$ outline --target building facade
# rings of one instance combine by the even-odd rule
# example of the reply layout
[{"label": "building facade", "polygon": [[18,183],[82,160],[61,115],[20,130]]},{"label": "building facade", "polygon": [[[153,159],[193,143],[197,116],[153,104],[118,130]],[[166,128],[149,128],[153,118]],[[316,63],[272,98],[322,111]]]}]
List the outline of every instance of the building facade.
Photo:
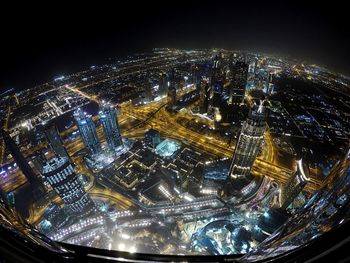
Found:
[{"label": "building facade", "polygon": [[111,104],[107,103],[103,103],[100,108],[99,117],[100,115],[100,121],[101,121],[104,133],[107,143],[110,149],[113,151],[123,146],[123,143],[122,138],[120,133],[120,129],[118,123],[117,112],[116,110]]},{"label": "building facade", "polygon": [[228,104],[234,104],[238,105],[243,103],[245,94],[248,72],[249,65],[244,62],[239,61],[238,60],[232,68],[232,79],[229,90],[229,95]]},{"label": "building facade", "polygon": [[45,135],[48,141],[51,148],[55,153],[58,157],[65,157],[69,159],[71,159],[70,158],[67,151],[64,146],[58,130],[56,126],[54,125],[53,125],[45,128]]},{"label": "building facade", "polygon": [[65,208],[68,214],[83,215],[88,214],[94,210],[95,204],[89,196],[85,191],[75,172],[74,168],[72,164],[68,158],[59,158],[54,158],[46,163],[46,164],[43,168],[42,175],[52,187],[60,198],[61,198],[65,206]]},{"label": "building facade", "polygon": [[173,108],[176,104],[177,100],[176,94],[175,77],[175,71],[173,68],[169,76],[169,85],[167,93],[167,100],[168,106],[169,108]]},{"label": "building facade", "polygon": [[167,95],[167,77],[165,73],[160,73],[159,84],[158,92],[158,96],[163,97]]},{"label": "building facade", "polygon": [[286,183],[282,189],[281,196],[281,208],[285,209],[286,208],[290,205],[303,189],[310,179],[309,178],[309,170],[306,164],[301,159],[297,161],[297,169],[295,173],[288,179]]},{"label": "building facade", "polygon": [[96,154],[100,153],[102,149],[98,138],[95,125],[92,119],[91,115],[88,115],[79,108],[74,114],[75,119],[81,136],[85,146],[92,154]]},{"label": "building facade", "polygon": [[242,189],[245,185],[251,181],[251,170],[254,162],[263,143],[266,124],[265,123],[265,115],[262,100],[258,109],[256,110],[251,110],[247,119],[243,124],[241,132],[237,143],[232,161],[229,170],[229,177],[235,189]]}]

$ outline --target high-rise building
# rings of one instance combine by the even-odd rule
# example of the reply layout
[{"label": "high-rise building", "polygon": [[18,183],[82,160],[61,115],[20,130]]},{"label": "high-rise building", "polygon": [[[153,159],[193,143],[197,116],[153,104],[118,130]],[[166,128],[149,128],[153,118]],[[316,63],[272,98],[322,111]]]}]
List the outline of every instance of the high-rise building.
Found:
[{"label": "high-rise building", "polygon": [[94,210],[95,205],[89,196],[85,191],[75,172],[72,164],[67,157],[62,158],[58,157],[51,160],[43,167],[42,175],[52,187],[56,192],[63,202],[65,206],[66,211],[70,214],[81,215],[81,216],[86,215]]},{"label": "high-rise building", "polygon": [[167,100],[168,106],[169,108],[173,108],[176,104],[177,100],[176,95],[175,76],[175,71],[173,68],[171,72],[169,75],[169,85],[167,95]]},{"label": "high-rise building", "polygon": [[199,103],[200,113],[203,114],[208,112],[209,103],[210,91],[210,87],[208,83],[204,81],[201,81],[200,85],[199,96]]},{"label": "high-rise building", "polygon": [[160,75],[159,84],[158,92],[158,96],[163,97],[167,95],[167,77],[165,73],[161,73]]},{"label": "high-rise building", "polygon": [[145,90],[144,95],[146,103],[147,102],[151,102],[153,98],[152,97],[152,85],[151,83],[147,81],[145,85]]},{"label": "high-rise building", "polygon": [[45,134],[51,148],[55,153],[58,157],[65,157],[70,159],[70,158],[66,149],[63,144],[63,142],[61,138],[58,130],[56,126],[55,125],[51,125],[51,126],[45,128]]},{"label": "high-rise building", "polygon": [[229,177],[231,180],[232,184],[235,189],[239,189],[243,188],[246,184],[250,182],[252,178],[250,173],[254,162],[262,145],[264,139],[265,125],[264,101],[261,101],[258,109],[251,110],[247,119],[243,124],[237,144],[235,150],[229,171]]},{"label": "high-rise building", "polygon": [[102,124],[104,132],[105,137],[108,145],[111,150],[113,151],[122,146],[123,146],[122,138],[120,133],[119,124],[118,126],[117,112],[116,110],[111,104],[107,103],[103,103],[100,107],[100,113],[99,111],[100,120]]},{"label": "high-rise building", "polygon": [[267,86],[267,91],[268,95],[272,95],[274,91],[274,87],[273,80],[274,76],[273,73],[269,72],[271,73],[268,73]]},{"label": "high-rise building", "polygon": [[215,56],[213,60],[210,76],[209,91],[208,90],[209,95],[208,100],[208,106],[207,113],[210,113],[215,105],[214,104],[214,99],[221,95],[222,91],[220,83],[219,83],[221,79],[221,73],[222,57],[221,52],[220,54]]},{"label": "high-rise building", "polygon": [[95,125],[92,119],[91,115],[88,115],[82,111],[83,110],[79,108],[79,109],[75,111],[74,116],[81,136],[85,146],[92,154],[96,154],[101,152],[101,147],[97,134]]},{"label": "high-rise building", "polygon": [[288,179],[286,183],[282,189],[281,196],[281,208],[285,209],[286,208],[290,205],[303,189],[310,179],[309,178],[309,170],[307,165],[301,159],[297,161],[297,169],[295,173]]},{"label": "high-rise building", "polygon": [[197,65],[192,65],[191,67],[192,83],[197,89],[198,90],[200,86],[200,78],[201,80],[199,68]]},{"label": "high-rise building", "polygon": [[168,88],[167,101],[169,108],[173,108],[176,104],[176,88],[171,86]]},{"label": "high-rise building", "polygon": [[45,193],[45,188],[41,180],[37,177],[35,173],[23,155],[18,148],[16,144],[7,131],[3,130],[2,131],[2,136],[5,144],[7,148],[10,152],[15,162],[26,178],[30,185],[33,193],[36,197],[38,197]]},{"label": "high-rise building", "polygon": [[248,74],[248,70],[249,66],[245,62],[237,61],[232,69],[232,79],[229,90],[229,96],[228,103],[231,104],[242,104],[244,101],[246,86]]}]

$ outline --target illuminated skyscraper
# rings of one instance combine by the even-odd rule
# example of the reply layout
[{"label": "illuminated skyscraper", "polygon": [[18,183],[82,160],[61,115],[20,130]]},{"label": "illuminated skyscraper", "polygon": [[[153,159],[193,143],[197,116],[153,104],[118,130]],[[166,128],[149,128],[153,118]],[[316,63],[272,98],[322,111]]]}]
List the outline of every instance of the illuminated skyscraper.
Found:
[{"label": "illuminated skyscraper", "polygon": [[100,120],[102,124],[106,140],[109,147],[112,151],[118,148],[119,147],[123,146],[122,138],[120,133],[119,124],[118,126],[117,112],[116,110],[111,104],[107,103],[103,103],[100,108],[99,117],[100,115]]},{"label": "illuminated skyscraper", "polygon": [[163,97],[167,95],[167,77],[165,73],[161,73],[160,75],[159,84],[158,92],[158,96]]},{"label": "illuminated skyscraper", "polygon": [[173,68],[171,72],[169,75],[169,85],[167,94],[167,98],[168,106],[169,108],[173,108],[176,104],[177,99],[176,96],[175,78],[175,71]]},{"label": "illuminated skyscraper", "polygon": [[52,187],[56,192],[63,202],[65,206],[66,211],[70,214],[81,215],[81,216],[86,215],[92,211],[95,207],[94,203],[84,189],[75,172],[72,164],[68,158],[55,158],[47,162],[47,163],[43,168],[42,174],[47,181]]},{"label": "illuminated skyscraper", "polygon": [[286,208],[290,205],[303,189],[310,179],[309,178],[309,170],[307,165],[301,159],[297,161],[297,169],[295,173],[288,180],[282,189],[281,196],[281,208],[285,209]]},{"label": "illuminated skyscraper", "polygon": [[230,86],[228,103],[231,104],[241,104],[244,102],[244,98],[247,80],[249,65],[244,62],[237,61],[235,64],[232,68],[232,80]]},{"label": "illuminated skyscraper", "polygon": [[265,115],[263,105],[263,101],[261,101],[259,107],[255,110],[251,110],[247,119],[243,124],[237,144],[235,150],[232,162],[229,171],[229,177],[231,180],[232,184],[235,189],[239,189],[245,186],[252,179],[250,173],[254,162],[263,143],[263,138],[265,130]]},{"label": "illuminated skyscraper", "polygon": [[101,152],[101,146],[96,132],[96,128],[91,116],[84,113],[79,107],[79,109],[75,111],[74,116],[81,136],[84,143],[86,147],[91,153],[96,154]]},{"label": "illuminated skyscraper", "polygon": [[7,148],[10,152],[15,162],[22,172],[26,178],[30,185],[33,193],[38,198],[41,194],[45,193],[45,189],[43,184],[41,180],[37,177],[33,170],[30,166],[25,158],[18,148],[16,144],[9,134],[6,131],[2,130],[2,134],[4,142]]},{"label": "illuminated skyscraper", "polygon": [[208,104],[207,113],[211,113],[213,109],[214,105],[214,97],[220,96],[222,91],[221,88],[221,84],[220,86],[219,81],[221,78],[221,71],[222,59],[221,54],[219,54],[214,57],[212,66],[210,74],[210,80],[208,94],[209,94],[208,99]]},{"label": "illuminated skyscraper", "polygon": [[56,126],[54,125],[50,126],[45,129],[45,134],[51,148],[55,153],[58,157],[65,157],[70,159],[68,153],[63,144],[63,142],[59,134],[59,132]]}]

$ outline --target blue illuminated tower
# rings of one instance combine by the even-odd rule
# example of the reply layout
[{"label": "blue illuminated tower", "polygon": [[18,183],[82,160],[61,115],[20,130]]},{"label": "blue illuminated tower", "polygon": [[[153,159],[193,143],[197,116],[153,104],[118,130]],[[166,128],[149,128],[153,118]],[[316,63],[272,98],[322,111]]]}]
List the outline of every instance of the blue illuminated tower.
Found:
[{"label": "blue illuminated tower", "polygon": [[115,108],[110,104],[104,102],[100,107],[100,113],[99,111],[100,120],[102,124],[106,140],[109,147],[112,151],[118,148],[119,147],[123,146],[123,144],[121,136],[117,118],[117,112]]},{"label": "blue illuminated tower", "polygon": [[74,116],[81,136],[84,143],[86,147],[91,153],[96,154],[101,152],[101,147],[97,134],[95,125],[92,119],[91,115],[88,115],[79,108],[75,111]]}]

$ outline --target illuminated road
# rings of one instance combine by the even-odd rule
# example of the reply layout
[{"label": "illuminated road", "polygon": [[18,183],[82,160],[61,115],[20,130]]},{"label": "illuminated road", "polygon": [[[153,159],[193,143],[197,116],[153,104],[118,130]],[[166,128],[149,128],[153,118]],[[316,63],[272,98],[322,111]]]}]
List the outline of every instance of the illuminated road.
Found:
[{"label": "illuminated road", "polygon": [[[195,117],[185,112],[178,114],[171,114],[164,108],[166,97],[158,101],[139,106],[134,106],[129,102],[122,103],[118,106],[122,108],[118,118],[123,138],[142,138],[147,130],[151,127],[160,131],[163,136],[175,139],[202,150],[210,154],[214,154],[220,157],[232,158],[233,151],[233,147],[228,147],[225,141],[216,139],[209,135],[196,132],[189,129],[181,125],[177,120],[179,117],[192,119]],[[255,161],[252,172],[254,175],[269,177],[281,183],[285,182],[293,172],[293,171],[277,163],[277,151],[273,144],[272,136],[268,130],[265,134],[265,142],[261,156]],[[89,176],[90,182],[87,192],[93,197],[111,200],[121,209],[128,209],[133,206],[133,202],[123,194],[110,190],[97,188],[95,184],[95,179],[92,173],[85,165],[80,157],[74,157],[74,162],[76,165],[77,173]],[[64,142],[68,152],[72,157],[79,151],[85,148],[82,139],[78,138],[71,142]],[[40,220],[44,211],[50,203],[38,209],[31,206],[28,221],[34,224]],[[100,103],[98,97],[89,95],[79,89],[66,86],[66,88],[77,94],[97,103]],[[13,189],[18,187],[26,182],[25,176],[19,176],[10,183]],[[305,188],[313,191],[322,185],[317,180],[311,179],[310,183]],[[47,144],[42,144],[24,152],[25,156],[33,155],[36,150],[43,148]],[[97,127],[98,136],[101,142],[105,142],[102,126]],[[179,97],[194,89],[193,86],[178,92]],[[63,132],[62,135],[67,135],[77,128],[74,126]],[[60,202],[59,196],[52,201]],[[95,121],[99,116],[94,116]],[[137,124],[131,124],[133,120]],[[1,153],[3,158],[3,147]]]},{"label": "illuminated road", "polygon": [[[151,119],[141,127],[122,132],[123,137],[136,138],[141,138],[143,131],[146,131],[149,126],[160,131],[162,135],[171,138],[184,142],[186,142],[197,148],[222,157],[232,158],[233,151],[233,147],[228,148],[226,142],[220,141],[215,139],[211,136],[201,134],[188,129],[179,124],[177,121],[178,116],[172,116],[163,106],[165,99],[159,100],[161,101],[151,103],[138,107],[132,107],[130,103],[122,104],[122,113],[120,116],[121,119],[127,120],[127,116],[135,118],[141,121],[145,121],[156,112]],[[253,165],[253,174],[255,174],[269,177],[279,182],[284,183],[289,176],[294,173],[292,169],[283,166],[277,162],[277,151],[273,144],[272,137],[268,129],[265,134],[265,144],[262,150],[261,158],[260,156]],[[315,190],[319,188],[321,184],[318,180],[312,179],[306,188],[311,190]],[[81,144],[76,144],[76,150],[84,146]],[[183,118],[184,113],[180,114]],[[190,117],[193,118],[192,114]]]}]

